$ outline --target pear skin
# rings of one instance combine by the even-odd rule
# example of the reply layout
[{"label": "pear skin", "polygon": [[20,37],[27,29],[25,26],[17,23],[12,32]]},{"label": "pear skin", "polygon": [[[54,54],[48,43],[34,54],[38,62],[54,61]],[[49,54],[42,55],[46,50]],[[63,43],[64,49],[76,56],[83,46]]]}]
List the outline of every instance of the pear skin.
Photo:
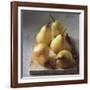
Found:
[{"label": "pear skin", "polygon": [[53,39],[50,45],[50,48],[56,53],[57,53],[63,49],[64,47],[64,36],[60,34],[55,38]]},{"label": "pear skin", "polygon": [[41,29],[39,33],[37,34],[36,38],[36,42],[39,43],[43,43],[47,45],[50,44],[51,40],[51,27],[47,25],[44,25]]}]

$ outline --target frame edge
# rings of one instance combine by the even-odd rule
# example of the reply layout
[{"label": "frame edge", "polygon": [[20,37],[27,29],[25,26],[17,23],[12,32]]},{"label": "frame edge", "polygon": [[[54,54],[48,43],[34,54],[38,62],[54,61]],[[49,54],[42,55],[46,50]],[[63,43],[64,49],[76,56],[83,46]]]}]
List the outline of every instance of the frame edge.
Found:
[{"label": "frame edge", "polygon": [[[60,81],[57,81],[57,82],[53,81],[52,82],[44,82],[42,83],[42,82],[38,82],[38,83],[20,83],[20,84],[17,82],[17,78],[18,76],[17,76],[17,69],[18,67],[15,68],[15,66],[18,66],[16,65],[17,64],[17,60],[15,61],[15,57],[12,57],[16,52],[15,52],[12,50],[13,48],[12,47],[17,47],[17,46],[15,46],[14,45],[12,46],[12,43],[16,43],[12,40],[13,37],[15,40],[18,40],[18,37],[16,39],[15,36],[18,36],[16,34],[13,36],[14,32],[13,32],[13,28],[15,30],[16,29],[17,30],[17,27],[15,28],[15,27],[13,27],[13,24],[16,23],[17,18],[14,22],[13,18],[17,17],[17,15],[14,15],[15,13],[12,11],[17,10],[17,8],[18,6],[24,6],[24,2],[20,2],[20,1],[13,1],[11,2],[11,88],[17,88],[17,87],[53,86],[53,85],[68,85],[68,84],[80,84],[80,83],[87,83],[88,82],[88,73],[87,70],[88,68],[87,68],[87,54],[89,54],[87,53],[87,44],[88,42],[87,42],[87,25],[88,23],[87,23],[87,17],[89,16],[87,14],[88,13],[87,6],[80,6],[80,5],[70,5],[70,6],[73,6],[73,9],[77,9],[78,8],[78,9],[83,9],[85,13],[84,13],[84,20],[86,21],[84,22],[85,28],[84,28],[84,50],[85,50],[85,53],[84,53],[85,57],[84,57],[84,65],[85,65],[85,68],[84,68],[84,80],[77,80],[76,81],[74,80],[74,81],[62,81],[60,82]],[[37,6],[43,3],[32,3],[32,2],[25,2],[27,6],[28,5],[28,3],[30,4],[31,3],[32,6],[35,4],[35,6]],[[67,8],[69,5],[66,4],[62,4],[62,6],[61,7],[63,8],[63,7],[62,7],[64,5],[64,8]],[[51,5],[52,3],[46,3],[44,5],[47,6],[47,4],[49,5],[49,4]],[[16,58],[18,57],[18,55],[16,55],[17,56]],[[53,5],[56,5],[56,4],[53,4]],[[60,4],[57,4],[57,5],[60,5]],[[74,8],[74,7],[77,7],[77,8]],[[40,7],[42,7],[42,5]],[[72,7],[70,9],[72,9]],[[17,45],[17,43],[15,45]],[[13,63],[15,63],[14,65]],[[86,62],[85,59],[86,59]],[[14,7],[15,6],[15,8]],[[85,16],[87,16],[85,17]],[[38,4],[38,5],[37,5]],[[57,7],[56,7],[57,8]],[[79,8],[78,7],[79,7]],[[14,15],[14,16],[13,15]],[[13,17],[12,16],[13,16]],[[16,25],[17,26],[17,25]],[[17,32],[16,32],[17,33]],[[12,52],[13,51],[13,52]],[[12,64],[13,64],[13,65]]]}]

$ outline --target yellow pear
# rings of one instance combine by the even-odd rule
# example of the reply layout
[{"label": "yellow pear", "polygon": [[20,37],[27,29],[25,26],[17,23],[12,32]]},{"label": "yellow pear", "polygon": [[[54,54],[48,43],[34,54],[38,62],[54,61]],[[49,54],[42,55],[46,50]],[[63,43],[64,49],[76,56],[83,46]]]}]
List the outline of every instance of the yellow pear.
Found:
[{"label": "yellow pear", "polygon": [[43,64],[47,61],[49,54],[49,49],[47,45],[45,44],[39,43],[41,44],[36,45],[33,49],[32,54],[32,60],[36,63],[40,63],[38,64],[45,65]]},{"label": "yellow pear", "polygon": [[56,37],[58,34],[62,34],[64,30],[64,28],[62,24],[62,23],[57,20],[55,20],[51,25],[52,33],[52,37]]},{"label": "yellow pear", "polygon": [[61,58],[62,56],[66,58],[67,59],[72,60],[73,57],[72,56],[71,52],[67,50],[63,49],[65,50],[60,51],[57,55],[57,58]]},{"label": "yellow pear", "polygon": [[61,34],[57,35],[59,36],[55,36],[57,37],[53,39],[50,45],[50,48],[56,53],[57,53],[63,49],[64,47],[64,36]]},{"label": "yellow pear", "polygon": [[51,27],[47,24],[43,26],[42,27],[40,31],[37,35],[36,38],[36,42],[39,43],[43,43],[47,45],[50,44],[52,36],[51,38]]},{"label": "yellow pear", "polygon": [[51,24],[52,36],[52,38],[56,37],[58,34],[62,34],[64,31],[64,27],[60,21],[54,19],[52,15],[50,15],[51,18],[53,22]]},{"label": "yellow pear", "polygon": [[75,60],[74,60],[72,55],[70,51],[63,49],[65,50],[60,51],[57,55],[57,66],[65,69],[68,68],[72,67],[75,63]]}]

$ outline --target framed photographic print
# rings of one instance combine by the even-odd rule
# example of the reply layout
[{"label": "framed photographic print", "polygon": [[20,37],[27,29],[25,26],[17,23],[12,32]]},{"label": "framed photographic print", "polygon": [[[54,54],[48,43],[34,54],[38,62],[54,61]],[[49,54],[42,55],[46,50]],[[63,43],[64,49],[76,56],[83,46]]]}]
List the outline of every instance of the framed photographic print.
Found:
[{"label": "framed photographic print", "polygon": [[87,6],[77,5],[56,4],[48,3],[41,3],[23,2],[19,2],[13,1],[15,2],[11,2],[11,87],[15,88],[18,87],[27,87],[40,86],[59,85],[72,84],[87,83]]}]

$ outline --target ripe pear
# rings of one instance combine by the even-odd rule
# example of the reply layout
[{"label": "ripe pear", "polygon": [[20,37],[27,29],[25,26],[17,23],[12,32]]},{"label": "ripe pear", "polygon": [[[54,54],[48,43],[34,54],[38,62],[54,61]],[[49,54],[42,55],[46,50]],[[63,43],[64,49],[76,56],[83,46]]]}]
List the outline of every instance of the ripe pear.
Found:
[{"label": "ripe pear", "polygon": [[49,49],[47,45],[45,44],[39,43],[41,44],[36,45],[33,49],[32,54],[32,60],[36,63],[40,63],[38,64],[44,65],[48,58],[49,54]]},{"label": "ripe pear", "polygon": [[63,25],[62,24],[62,23],[57,20],[55,20],[51,25],[52,33],[52,37],[55,37],[59,34],[63,33],[64,29]]},{"label": "ripe pear", "polygon": [[60,51],[57,55],[57,66],[63,68],[63,69],[70,68],[75,64],[75,60],[74,60],[72,55],[70,51],[63,49],[65,50]]},{"label": "ripe pear", "polygon": [[62,34],[64,30],[64,27],[60,21],[54,19],[52,15],[50,15],[50,16],[53,21],[51,24],[52,36],[52,38],[56,37],[58,34]]},{"label": "ripe pear", "polygon": [[64,47],[64,36],[61,34],[57,35],[59,36],[55,36],[57,37],[53,39],[50,45],[50,48],[56,53],[57,53],[63,49]]},{"label": "ripe pear", "polygon": [[61,58],[62,56],[66,58],[67,59],[73,60],[71,59],[73,58],[71,52],[65,49],[64,49],[57,54],[57,58]]},{"label": "ripe pear", "polygon": [[42,26],[40,31],[37,35],[36,38],[36,42],[39,43],[43,43],[47,45],[50,44],[52,36],[51,38],[51,27],[47,24],[43,26]]}]

